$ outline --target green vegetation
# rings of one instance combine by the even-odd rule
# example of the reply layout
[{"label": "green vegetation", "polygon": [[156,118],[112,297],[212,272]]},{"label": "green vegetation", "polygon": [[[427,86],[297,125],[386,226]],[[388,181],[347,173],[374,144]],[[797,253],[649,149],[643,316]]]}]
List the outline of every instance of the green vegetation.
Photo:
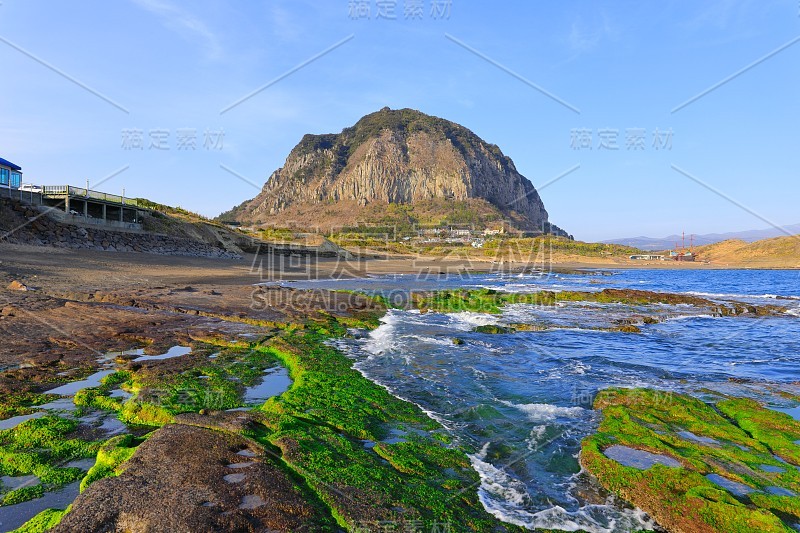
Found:
[{"label": "green vegetation", "polygon": [[[768,495],[765,488],[774,486],[800,493],[800,471],[774,458],[773,440],[758,437],[772,431],[769,424],[778,420],[789,437],[800,430],[800,425],[795,421],[791,424],[781,417],[773,418],[770,411],[749,400],[726,400],[716,405],[729,419],[713,407],[689,396],[646,389],[606,389],[595,398],[595,408],[603,410],[603,418],[597,433],[582,442],[581,463],[607,489],[641,507],[667,529],[700,531],[715,530],[739,532],[758,531],[793,531],[781,519],[790,516],[800,519],[800,497]],[[658,464],[644,470],[625,466],[607,457],[602,451],[612,445],[621,445],[670,457],[679,460],[681,467],[670,467]],[[736,497],[704,476],[714,473],[757,490],[748,497]],[[760,465],[776,467],[781,471],[768,473]],[[750,421],[750,428],[735,423],[739,418]]]},{"label": "green vegetation", "polygon": [[440,227],[445,229],[451,225],[473,225],[477,228],[496,226],[503,218],[502,213],[494,206],[487,201],[475,198],[460,200],[441,198],[434,198],[409,204],[392,203],[379,205],[373,204],[365,206],[365,218],[369,220],[369,224],[342,227],[327,237],[341,246],[360,247],[368,247],[395,253],[432,255],[431,250],[438,247],[453,253],[460,252],[472,256],[479,254],[471,245],[462,243],[429,243],[419,242],[417,232],[420,227]]},{"label": "green vegetation", "polygon": [[[565,291],[560,292],[542,291],[531,293],[515,293],[501,292],[491,289],[454,289],[412,294],[412,305],[422,312],[433,311],[447,313],[465,312],[464,311],[499,314],[503,306],[511,304],[527,304],[547,306],[554,306],[561,302],[587,302],[608,304],[613,303],[634,306],[653,304],[687,304],[707,308],[709,312],[719,316],[734,316],[744,314],[752,316],[778,315],[782,314],[783,308],[766,305],[758,306],[734,302],[722,304],[689,295],[633,290],[607,289],[597,292]],[[627,327],[623,325],[616,329],[620,331],[636,331],[636,327]],[[646,323],[652,323],[654,319],[648,319]],[[391,304],[385,300],[386,305]]]},{"label": "green vegetation", "polygon": [[93,482],[103,478],[118,476],[120,472],[120,466],[132,456],[138,446],[143,440],[130,435],[120,435],[108,440],[99,450],[97,456],[95,465],[91,468],[81,482],[80,487],[81,493]]},{"label": "green vegetation", "polygon": [[85,472],[78,468],[68,468],[60,466],[74,459],[93,457],[99,448],[100,442],[91,442],[69,437],[77,427],[78,421],[49,415],[44,417],[27,421],[12,429],[0,431],[0,475],[13,476],[36,475],[39,480],[39,484],[22,488],[3,494],[0,486],[0,495],[4,506],[43,496],[45,491],[54,490],[83,477]]},{"label": "green vegetation", "polygon": [[493,238],[486,241],[480,251],[484,256],[497,258],[533,255],[538,254],[546,258],[558,254],[588,257],[627,256],[634,254],[641,253],[641,250],[631,247],[616,244],[594,243],[589,243],[551,235],[525,238],[511,236],[502,238]]},{"label": "green vegetation", "polygon": [[[173,421],[175,415],[186,412],[197,412],[203,409],[220,410],[243,407],[242,398],[245,387],[251,386],[261,379],[266,369],[276,366],[277,360],[268,354],[248,348],[233,346],[219,350],[214,360],[207,357],[213,346],[202,346],[199,342],[193,351],[196,363],[186,370],[167,373],[144,368],[136,372],[128,371],[119,371],[104,378],[100,387],[81,390],[75,397],[75,403],[80,406],[87,406],[117,412],[121,420],[129,424],[160,426]],[[111,390],[120,385],[135,396],[126,402],[109,396]]]},{"label": "green vegetation", "polygon": [[138,205],[143,208],[152,210],[152,211],[193,221],[211,222],[208,218],[198,213],[187,210],[178,206],[176,207],[166,205],[142,198],[136,198]]},{"label": "green vegetation", "polygon": [[12,533],[44,533],[56,526],[60,522],[64,515],[68,513],[71,507],[70,505],[66,510],[51,509],[47,509],[41,512],[27,522],[21,527],[13,531]]},{"label": "green vegetation", "polygon": [[[384,389],[366,380],[353,368],[350,360],[324,342],[330,333],[340,333],[343,328],[330,319],[325,323],[283,335],[270,341],[265,349],[281,359],[290,370],[294,383],[289,391],[266,402],[261,411],[265,414],[264,431],[252,436],[266,445],[279,448],[286,464],[305,479],[324,502],[342,527],[352,527],[366,516],[375,516],[400,523],[410,520],[421,520],[428,524],[449,522],[474,531],[495,531],[499,523],[483,510],[473,490],[465,490],[478,481],[477,475],[469,466],[464,450],[447,446],[449,439],[440,426],[414,406],[392,396]],[[385,442],[390,435],[399,433],[403,435],[398,441]],[[371,449],[364,445],[364,440],[376,443]]]},{"label": "green vegetation", "polygon": [[296,235],[294,231],[286,228],[267,228],[259,230],[258,235],[262,240],[269,242],[277,242],[282,243],[291,242],[296,239]]},{"label": "green vegetation", "polygon": [[35,406],[41,405],[52,400],[45,395],[32,392],[4,392],[0,398],[0,420],[16,416],[28,414],[35,411]]},{"label": "green vegetation", "polygon": [[[270,399],[258,409],[260,422],[243,433],[271,450],[279,450],[284,466],[325,505],[333,520],[320,530],[354,527],[365,520],[393,520],[400,524],[419,519],[430,526],[447,522],[477,531],[498,531],[498,521],[484,511],[472,486],[479,481],[463,450],[454,446],[444,430],[415,406],[392,396],[388,391],[362,377],[347,357],[325,342],[332,337],[346,335],[349,327],[374,328],[379,324],[379,312],[361,312],[345,318],[319,313],[305,324],[287,325],[276,337],[249,345],[218,349],[214,359],[208,359],[205,348],[196,346],[191,357],[200,354],[184,372],[158,373],[145,367],[117,372],[106,377],[99,387],[76,394],[75,403],[118,412],[121,419],[158,425],[170,422],[175,414],[241,406],[241,390],[279,360],[287,366],[294,383],[286,393]],[[97,479],[119,474],[140,441],[124,435],[97,447],[97,462],[81,483],[82,490]],[[125,403],[108,395],[119,386],[135,395]],[[212,405],[198,399],[211,393],[220,401]],[[499,526],[501,530],[516,530],[515,526]]]}]

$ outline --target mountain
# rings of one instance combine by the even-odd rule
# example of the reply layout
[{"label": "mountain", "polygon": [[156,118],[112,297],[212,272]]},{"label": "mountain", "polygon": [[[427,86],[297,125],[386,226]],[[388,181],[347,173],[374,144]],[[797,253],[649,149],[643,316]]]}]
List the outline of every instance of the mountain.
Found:
[{"label": "mountain", "polygon": [[800,268],[800,236],[784,236],[760,240],[748,243],[743,240],[733,239],[695,248],[700,258],[716,264],[742,266],[757,268]]},{"label": "mountain", "polygon": [[273,172],[257,196],[220,215],[217,219],[253,225],[282,226],[306,228],[315,227],[328,231],[361,223],[376,224],[472,224],[486,226],[504,219],[520,230],[550,232],[566,236],[564,231],[550,223],[542,201],[531,182],[517,171],[511,159],[503,154],[497,146],[484,141],[468,129],[455,123],[411,109],[393,110],[386,108],[365,116],[354,125],[337,134],[307,135],[293,148],[282,167]]},{"label": "mountain", "polygon": [[[782,231],[776,228],[768,228],[757,230],[750,230],[735,232],[694,235],[693,239],[694,245],[705,245],[730,240],[739,240],[748,243],[771,238],[800,234],[800,224],[784,226]],[[676,243],[682,243],[682,235],[673,235],[663,238],[654,238],[641,236],[601,241],[605,243],[626,245],[649,251],[655,251],[675,248]],[[687,233],[686,238],[686,244],[688,247],[690,238]]]}]

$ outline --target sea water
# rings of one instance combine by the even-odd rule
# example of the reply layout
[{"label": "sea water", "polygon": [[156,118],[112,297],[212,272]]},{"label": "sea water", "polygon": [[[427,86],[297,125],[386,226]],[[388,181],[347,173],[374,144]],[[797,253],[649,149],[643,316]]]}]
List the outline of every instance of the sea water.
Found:
[{"label": "sea water", "polygon": [[[769,384],[787,384],[800,379],[800,271],[668,270],[619,270],[608,275],[568,274],[484,274],[469,276],[390,276],[365,279],[293,283],[294,288],[358,289],[388,295],[403,291],[485,287],[500,291],[636,289],[689,294],[720,301],[731,299],[784,306],[783,316],[763,318],[741,317],[716,318],[689,305],[636,306],[572,302],[555,306],[509,305],[498,316],[467,312],[446,314],[405,310],[389,310],[380,327],[366,335],[336,341],[364,375],[417,405],[443,424],[461,444],[474,451],[469,457],[482,482],[476,489],[485,508],[500,519],[526,527],[605,532],[652,528],[653,523],[642,511],[624,506],[593,487],[577,462],[581,439],[595,431],[600,414],[592,409],[594,394],[605,387],[652,387],[708,396],[709,390],[754,397],[794,415],[797,404],[767,394]],[[641,335],[599,330],[633,314],[657,317],[660,323],[641,325]],[[475,325],[525,323],[544,325],[546,330],[496,335],[475,333]],[[465,343],[453,344],[455,336]]]}]

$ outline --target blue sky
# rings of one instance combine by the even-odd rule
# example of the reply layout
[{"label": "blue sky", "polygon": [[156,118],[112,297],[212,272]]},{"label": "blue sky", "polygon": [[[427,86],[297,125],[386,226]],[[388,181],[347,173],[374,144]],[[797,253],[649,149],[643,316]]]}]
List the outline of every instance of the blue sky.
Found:
[{"label": "blue sky", "polygon": [[[432,15],[433,0],[423,0],[421,17],[405,19],[405,10],[414,0],[393,1],[395,19],[378,16],[380,0],[369,0],[369,18],[353,12],[350,0],[242,2],[153,0],[83,1],[1,0],[0,59],[4,73],[0,91],[0,155],[23,166],[26,181],[48,184],[68,183],[141,196],[213,216],[253,195],[304,134],[336,132],[384,106],[413,108],[460,123],[503,150],[539,189],[552,220],[584,241],[638,235],[721,232],[800,222],[797,144],[800,113],[800,41],[800,7],[796,1],[531,2],[451,0],[448,14]],[[346,42],[223,113],[225,108],[351,36]],[[786,47],[679,110],[675,108],[782,47]],[[672,133],[671,147],[653,145],[655,129]],[[627,141],[645,132],[643,147],[628,150]],[[601,133],[616,141],[618,149],[601,148]],[[592,150],[573,141],[589,133]]]}]

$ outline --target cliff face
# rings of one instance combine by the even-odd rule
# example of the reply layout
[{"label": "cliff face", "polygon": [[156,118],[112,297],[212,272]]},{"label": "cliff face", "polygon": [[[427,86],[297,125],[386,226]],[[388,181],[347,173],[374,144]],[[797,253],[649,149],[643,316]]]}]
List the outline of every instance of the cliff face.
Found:
[{"label": "cliff face", "polygon": [[306,135],[289,155],[283,167],[273,172],[259,195],[220,216],[246,223],[280,224],[301,215],[305,223],[321,225],[314,213],[326,212],[324,226],[335,220],[343,224],[371,220],[377,207],[391,204],[418,204],[437,199],[455,203],[482,200],[488,203],[487,209],[496,211],[496,218],[507,218],[522,229],[539,230],[548,225],[548,215],[540,198],[532,184],[516,170],[512,161],[496,146],[485,142],[469,130],[452,122],[407,109],[395,110],[385,109],[363,117],[358,123],[338,134]]}]

